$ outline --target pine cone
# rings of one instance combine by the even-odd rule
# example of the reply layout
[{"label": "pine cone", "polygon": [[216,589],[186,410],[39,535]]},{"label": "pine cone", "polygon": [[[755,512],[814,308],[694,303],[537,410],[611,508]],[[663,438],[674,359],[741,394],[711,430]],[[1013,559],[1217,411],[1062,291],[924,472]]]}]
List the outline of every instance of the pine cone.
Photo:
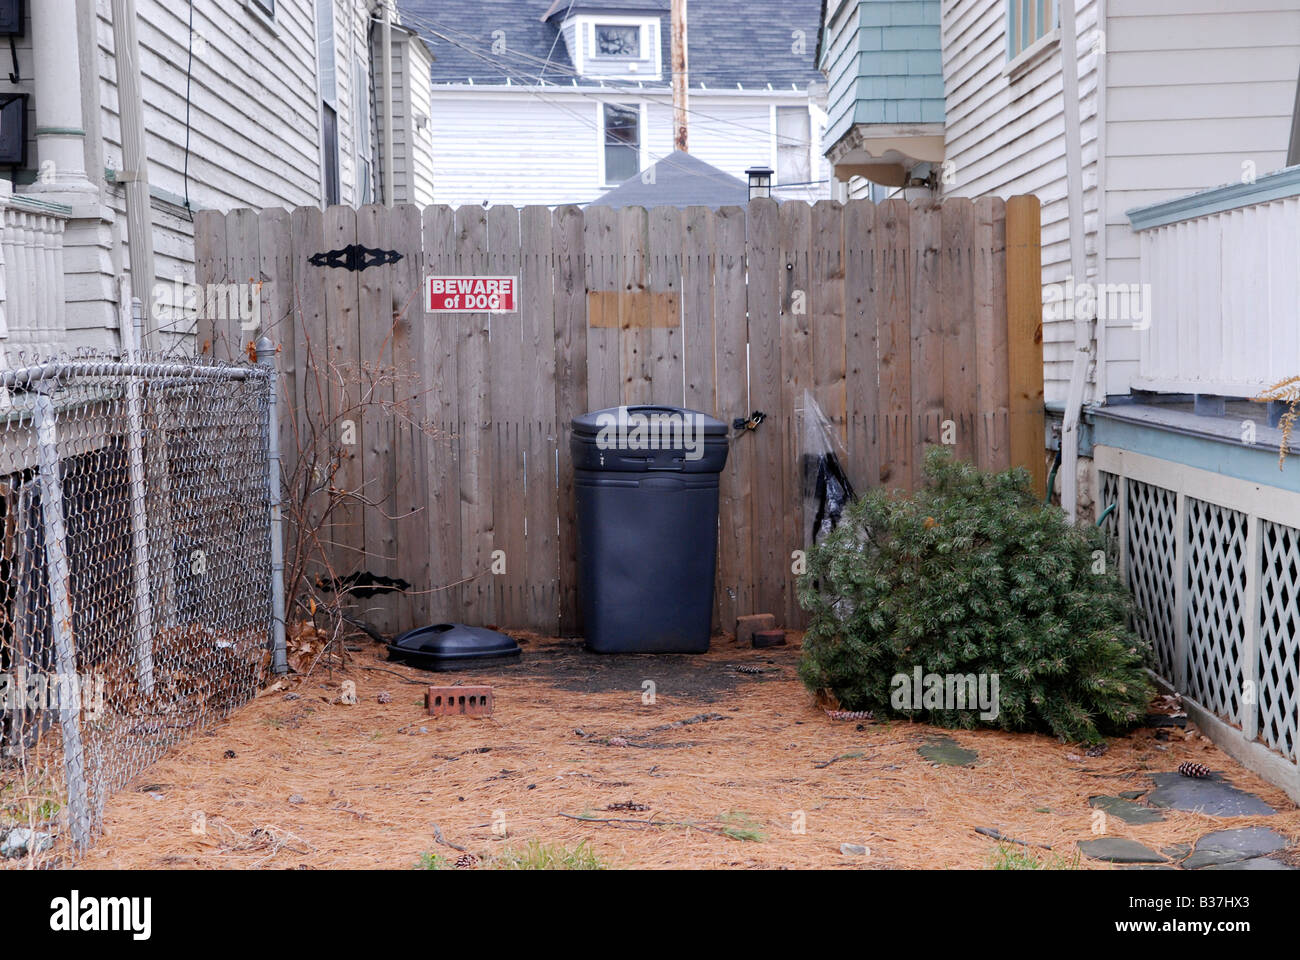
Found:
[{"label": "pine cone", "polygon": [[827,717],[833,720],[852,721],[870,720],[874,719],[872,711],[825,710]]},{"label": "pine cone", "polygon": [[1197,762],[1187,761],[1180,764],[1178,768],[1178,772],[1185,777],[1194,778],[1207,778],[1210,774],[1210,769],[1205,765]]},{"label": "pine cone", "polygon": [[474,855],[466,853],[456,859],[455,864],[456,868],[474,868],[477,864],[477,859]]}]

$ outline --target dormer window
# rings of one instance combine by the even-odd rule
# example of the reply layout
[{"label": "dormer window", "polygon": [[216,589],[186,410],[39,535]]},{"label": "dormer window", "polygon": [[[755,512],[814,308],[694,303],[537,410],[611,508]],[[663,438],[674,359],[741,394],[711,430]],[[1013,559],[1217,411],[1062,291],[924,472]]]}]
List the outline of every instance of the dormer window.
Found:
[{"label": "dormer window", "polygon": [[642,31],[640,25],[597,23],[594,26],[595,41],[594,54],[602,59],[643,60],[642,45]]},{"label": "dormer window", "polygon": [[659,17],[601,14],[575,15],[562,23],[560,31],[569,49],[578,74],[589,78],[655,81],[662,76],[661,25]]}]

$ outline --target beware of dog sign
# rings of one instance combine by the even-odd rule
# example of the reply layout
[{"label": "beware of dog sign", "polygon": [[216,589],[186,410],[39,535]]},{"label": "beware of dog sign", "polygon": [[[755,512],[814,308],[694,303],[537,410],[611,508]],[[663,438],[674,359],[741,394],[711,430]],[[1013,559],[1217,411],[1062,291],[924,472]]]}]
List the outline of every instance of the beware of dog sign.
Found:
[{"label": "beware of dog sign", "polygon": [[426,312],[473,313],[507,313],[516,311],[517,278],[512,276],[429,276],[427,282]]}]

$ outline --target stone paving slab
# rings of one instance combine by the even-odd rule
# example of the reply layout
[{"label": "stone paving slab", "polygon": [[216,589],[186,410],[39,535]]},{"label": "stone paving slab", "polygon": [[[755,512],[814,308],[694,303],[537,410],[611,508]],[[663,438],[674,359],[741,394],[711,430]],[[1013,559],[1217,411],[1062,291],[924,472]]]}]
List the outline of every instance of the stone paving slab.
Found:
[{"label": "stone paving slab", "polygon": [[1094,840],[1082,841],[1078,844],[1080,851],[1089,858],[1122,864],[1165,863],[1166,859],[1162,855],[1131,839],[1115,837],[1107,837]]},{"label": "stone paving slab", "polygon": [[1260,857],[1228,863],[1212,865],[1202,868],[1207,871],[1214,870],[1295,870],[1296,868],[1272,859]]},{"label": "stone paving slab", "polygon": [[1262,815],[1271,815],[1277,812],[1257,796],[1232,786],[1217,776],[1206,778],[1188,778],[1176,772],[1151,774],[1156,789],[1146,797],[1150,805],[1223,817]]},{"label": "stone paving slab", "polygon": [[1285,848],[1287,844],[1286,837],[1267,827],[1249,827],[1212,832],[1199,838],[1193,851],[1182,864],[1185,869],[1195,869],[1226,864],[1260,857]]},{"label": "stone paving slab", "polygon": [[1158,811],[1123,798],[1105,795],[1089,797],[1089,804],[1092,808],[1103,810],[1107,815],[1116,817],[1126,823],[1136,825],[1160,822],[1166,818]]}]

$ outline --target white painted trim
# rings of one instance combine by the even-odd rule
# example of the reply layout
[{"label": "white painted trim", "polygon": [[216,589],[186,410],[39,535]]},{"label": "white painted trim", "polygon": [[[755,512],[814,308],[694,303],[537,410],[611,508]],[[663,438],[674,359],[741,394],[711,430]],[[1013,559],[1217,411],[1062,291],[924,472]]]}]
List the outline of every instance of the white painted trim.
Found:
[{"label": "white painted trim", "polygon": [[[1107,190],[1106,164],[1107,134],[1107,42],[1109,23],[1108,0],[1095,0],[1096,13],[1094,47],[1096,52],[1095,75],[1095,148],[1098,161],[1094,163],[1094,173],[1096,204],[1096,226],[1094,230],[1094,241],[1096,262],[1095,279],[1099,285],[1107,283],[1108,232],[1106,228]],[[1097,323],[1094,332],[1096,347],[1095,366],[1091,386],[1092,399],[1103,403],[1108,393],[1108,340],[1107,323]]]},{"label": "white painted trim", "polygon": [[773,171],[773,182],[775,182],[778,165],[777,124],[777,105],[772,103],[769,107],[769,156],[768,165]]},{"label": "white painted trim", "polygon": [[[1248,515],[1245,560],[1246,581],[1244,593],[1243,626],[1244,641],[1241,652],[1243,688],[1247,683],[1255,695],[1252,706],[1257,703],[1260,681],[1259,669],[1260,589],[1262,554],[1261,519],[1256,515]],[[1239,711],[1238,722],[1245,737],[1253,742],[1258,736],[1258,709],[1247,710],[1243,691],[1242,702],[1238,703]]]},{"label": "white painted trim", "polygon": [[1060,45],[1061,33],[1059,25],[1037,40],[1006,64],[1001,74],[1010,81],[1014,82],[1044,60]]},{"label": "white painted trim", "polygon": [[1188,619],[1187,532],[1188,528],[1186,492],[1181,489],[1177,491],[1174,526],[1175,553],[1174,566],[1175,575],[1174,586],[1174,681],[1180,690],[1188,690]]},{"label": "white painted trim", "polygon": [[1199,380],[1162,377],[1132,377],[1131,386],[1134,390],[1168,393],[1196,394],[1250,399],[1255,397],[1269,385],[1265,378],[1255,382],[1212,380]]},{"label": "white painted trim", "polygon": [[1098,445],[1092,450],[1095,469],[1154,485],[1286,526],[1300,527],[1300,493],[1260,484],[1114,447]]},{"label": "white painted trim", "polygon": [[595,101],[593,105],[595,113],[595,139],[597,154],[597,179],[596,188],[600,190],[606,190],[604,128],[603,114],[604,106],[604,101]]},{"label": "white painted trim", "polygon": [[648,160],[650,156],[648,145],[649,134],[648,111],[648,103],[642,99],[637,105],[639,118],[638,143],[638,174],[646,170],[649,165]]},{"label": "white painted trim", "polygon": [[252,16],[258,22],[274,36],[279,36],[279,31],[276,20],[279,12],[279,3],[276,4],[276,14],[270,15],[258,5],[255,0],[244,0],[243,6]]}]

